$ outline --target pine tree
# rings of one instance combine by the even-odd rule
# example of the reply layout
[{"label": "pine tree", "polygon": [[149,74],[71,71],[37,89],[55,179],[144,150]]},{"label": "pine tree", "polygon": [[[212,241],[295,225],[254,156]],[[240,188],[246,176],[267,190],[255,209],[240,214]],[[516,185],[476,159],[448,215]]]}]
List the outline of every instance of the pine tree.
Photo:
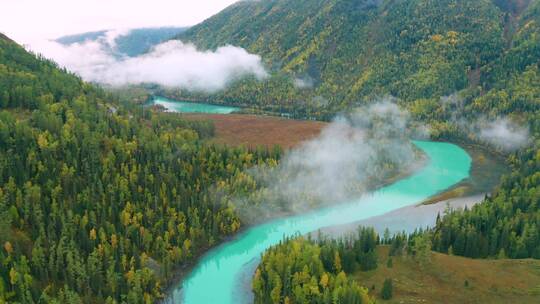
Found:
[{"label": "pine tree", "polygon": [[392,279],[388,278],[384,281],[381,291],[381,298],[385,300],[388,300],[392,298],[393,296],[393,286]]}]

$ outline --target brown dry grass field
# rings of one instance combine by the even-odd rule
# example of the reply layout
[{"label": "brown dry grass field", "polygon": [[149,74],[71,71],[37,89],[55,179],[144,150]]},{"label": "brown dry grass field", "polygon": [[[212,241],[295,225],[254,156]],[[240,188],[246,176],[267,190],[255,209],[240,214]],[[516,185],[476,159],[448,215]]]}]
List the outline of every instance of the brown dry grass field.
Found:
[{"label": "brown dry grass field", "polygon": [[260,145],[270,147],[278,145],[285,149],[293,147],[297,145],[301,142],[317,136],[326,124],[325,122],[294,120],[277,117],[236,114],[220,115],[222,114],[184,114],[184,118],[191,119],[212,120],[215,126],[215,138],[212,140],[217,143],[232,145],[243,145],[251,147],[255,147]]},{"label": "brown dry grass field", "polygon": [[[356,272],[353,277],[362,285],[370,289],[370,294],[377,298],[378,303],[446,303],[450,304],[455,303],[540,303],[540,260],[525,259],[521,260],[511,260],[507,259],[499,260],[472,259],[436,253],[432,253],[431,262],[425,266],[421,267],[410,257],[392,257],[393,267],[387,268],[389,246],[378,246],[379,264],[377,269],[369,272]],[[380,292],[383,282],[387,278],[392,278],[394,295],[391,300],[385,301],[380,298]],[[375,289],[371,290],[374,284]]]}]

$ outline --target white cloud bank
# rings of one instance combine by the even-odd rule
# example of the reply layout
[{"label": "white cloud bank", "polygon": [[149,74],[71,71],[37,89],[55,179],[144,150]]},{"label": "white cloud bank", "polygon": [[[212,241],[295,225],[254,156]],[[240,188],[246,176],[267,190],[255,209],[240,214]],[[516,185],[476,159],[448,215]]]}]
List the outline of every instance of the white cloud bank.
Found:
[{"label": "white cloud bank", "polygon": [[456,126],[471,137],[480,141],[507,152],[515,151],[528,146],[531,142],[529,127],[525,124],[521,124],[513,120],[509,117],[503,116],[489,117],[482,115],[472,118],[464,118],[465,107],[463,101],[457,94],[441,98],[441,105],[444,107],[453,107],[445,109],[452,112],[451,122],[456,124]]},{"label": "white cloud bank", "polygon": [[513,151],[526,146],[529,142],[529,129],[523,126],[521,126],[511,121],[507,118],[499,118],[495,120],[479,123],[479,128],[478,137],[483,140],[507,151]]},{"label": "white cloud bank", "polygon": [[117,56],[114,52],[116,38],[127,33],[126,31],[112,31],[107,34],[105,39],[65,45],[51,41],[43,41],[29,45],[31,50],[55,61],[60,65],[81,76],[84,80],[114,86],[145,83],[154,83],[169,87],[177,87],[194,90],[215,91],[225,88],[230,81],[246,75],[253,75],[260,79],[265,78],[267,74],[262,64],[260,56],[252,54],[241,48],[232,46],[223,46],[214,51],[198,51],[194,45],[175,40],[169,41],[156,46],[148,53],[137,57],[127,58]]}]

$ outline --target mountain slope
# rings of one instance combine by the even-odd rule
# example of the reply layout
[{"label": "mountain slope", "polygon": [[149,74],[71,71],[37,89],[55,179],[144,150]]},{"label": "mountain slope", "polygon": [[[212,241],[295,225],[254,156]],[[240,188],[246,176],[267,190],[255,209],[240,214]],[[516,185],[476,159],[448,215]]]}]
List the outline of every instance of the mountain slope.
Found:
[{"label": "mountain slope", "polygon": [[[500,187],[483,203],[468,211],[451,213],[440,221],[432,232],[433,250],[477,258],[501,256],[515,258],[540,257],[539,165],[540,105],[540,0],[518,0],[512,1],[422,0],[366,1],[362,0],[241,1],[176,38],[193,42],[204,49],[230,43],[247,48],[250,52],[261,54],[275,74],[263,84],[245,79],[232,85],[230,89],[213,96],[200,96],[229,103],[242,103],[266,110],[292,113],[301,117],[328,118],[359,103],[371,102],[379,96],[392,95],[417,118],[430,123],[433,137],[448,140],[470,140],[477,136],[473,131],[464,130],[459,121],[469,123],[475,119],[508,117],[529,126],[530,145],[509,157],[513,172],[502,180]],[[295,78],[312,80],[313,87],[293,85]],[[453,98],[440,98],[448,94]]]},{"label": "mountain slope", "polygon": [[356,104],[369,102],[382,96],[391,95],[408,104],[420,99],[429,99],[435,102],[441,97],[465,90],[477,97],[495,86],[503,86],[510,76],[522,73],[526,67],[538,61],[538,0],[514,0],[510,1],[486,0],[475,1],[459,0],[389,0],[385,1],[361,0],[333,0],[329,1],[307,0],[273,0],[269,1],[242,1],[177,36],[176,39],[192,42],[204,49],[212,49],[225,44],[237,45],[261,56],[273,72],[272,76],[264,82],[246,79],[235,82],[225,91],[212,95],[188,92],[169,92],[173,97],[184,96],[255,107],[276,112],[287,112],[295,116],[329,118],[335,113]]},{"label": "mountain slope", "polygon": [[177,36],[178,39],[190,41],[203,48],[213,48],[225,44],[237,45],[262,56],[273,69],[303,79],[307,79],[315,85],[313,96],[319,95],[336,103],[364,100],[374,96],[389,94],[408,100],[448,95],[469,85],[468,73],[496,59],[506,46],[503,37],[505,12],[489,0],[472,1],[454,0],[418,0],[404,1],[342,0],[321,1],[315,0],[273,0],[269,1],[242,1],[228,8],[219,14]]},{"label": "mountain slope", "polygon": [[176,268],[187,265],[203,251],[239,229],[241,222],[227,199],[228,189],[236,192],[240,172],[254,164],[276,161],[279,151],[271,153],[263,149],[252,152],[242,148],[232,149],[205,144],[203,139],[213,135],[213,126],[206,122],[184,121],[178,115],[160,114],[139,110],[130,112],[107,93],[58,68],[56,64],[31,54],[4,36],[0,36],[0,303],[154,303],[163,297],[163,287],[170,284]]},{"label": "mountain slope", "polygon": [[107,30],[92,32],[60,37],[54,41],[66,45],[70,45],[76,43],[82,43],[92,41],[101,43],[104,47],[109,48],[112,53],[121,56],[135,57],[146,52],[154,46],[188,29],[184,27],[160,27],[158,28],[143,28],[133,29],[126,31],[113,31]]}]

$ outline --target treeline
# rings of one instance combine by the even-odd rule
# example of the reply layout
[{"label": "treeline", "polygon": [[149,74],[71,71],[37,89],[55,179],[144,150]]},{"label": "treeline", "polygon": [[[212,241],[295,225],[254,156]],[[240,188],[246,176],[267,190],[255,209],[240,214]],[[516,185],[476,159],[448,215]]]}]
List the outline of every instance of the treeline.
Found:
[{"label": "treeline", "polygon": [[[417,262],[420,268],[430,263],[431,245],[429,234],[419,230],[409,235],[402,233],[391,236],[387,230],[381,239],[373,228],[359,227],[357,233],[344,238],[332,239],[320,235],[315,239],[300,237],[285,240],[267,250],[262,256],[262,260],[255,273],[252,285],[256,303],[335,303],[352,304],[375,303],[375,298],[368,295],[368,287],[377,293],[374,286],[361,286],[362,282],[351,279],[350,275],[358,271],[370,271],[379,267],[377,251],[377,246],[381,245],[390,246],[389,253],[384,267],[392,267],[392,257],[405,255],[409,256]],[[378,292],[384,300],[392,297],[392,279],[388,278]]]},{"label": "treeline", "polygon": [[190,262],[202,252],[240,229],[241,223],[233,207],[228,201],[230,191],[241,191],[242,184],[237,182],[241,172],[256,164],[275,163],[280,156],[280,150],[229,148],[205,144],[204,139],[213,134],[213,126],[206,122],[187,122],[174,115],[138,111],[128,112],[102,91],[59,69],[51,62],[38,58],[7,39],[0,39],[0,303],[153,303],[163,297],[163,290],[177,267]]},{"label": "treeline", "polygon": [[377,268],[376,259],[368,258],[364,262],[364,257],[372,253],[377,243],[376,235],[371,230],[361,231],[362,240],[321,241],[317,243],[303,238],[289,239],[267,250],[263,256],[261,263],[257,269],[252,283],[256,303],[325,303],[362,304],[375,303],[368,295],[368,290],[346,276],[360,263],[369,268]]},{"label": "treeline", "polygon": [[518,29],[515,35],[510,49],[491,64],[483,68],[486,90],[481,97],[466,97],[463,101],[463,113],[470,116],[477,112],[490,117],[508,116],[529,126],[530,134],[529,143],[527,147],[509,155],[508,160],[512,167],[512,173],[502,178],[500,185],[490,197],[470,210],[450,212],[439,221],[433,231],[433,248],[437,251],[476,258],[492,258],[496,257],[519,258],[540,258],[540,121],[540,73],[538,60],[540,56],[538,39],[540,32],[540,1],[532,1],[518,22]]},{"label": "treeline", "polygon": [[481,204],[474,206],[471,210],[459,211],[451,211],[438,221],[433,231],[433,248],[438,251],[475,258],[533,258],[540,259],[540,154],[538,149],[530,149],[525,152],[519,154],[513,159],[517,166],[511,174],[503,178],[499,187],[493,196],[489,197]]}]

